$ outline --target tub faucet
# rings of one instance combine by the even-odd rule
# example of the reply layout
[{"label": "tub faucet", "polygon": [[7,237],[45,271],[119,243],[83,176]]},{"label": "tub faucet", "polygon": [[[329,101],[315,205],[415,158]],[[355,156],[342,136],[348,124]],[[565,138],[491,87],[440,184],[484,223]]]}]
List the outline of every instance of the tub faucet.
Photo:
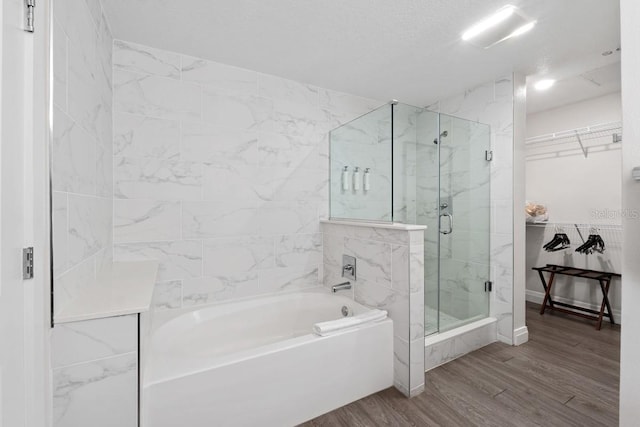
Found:
[{"label": "tub faucet", "polygon": [[335,293],[341,290],[347,290],[352,288],[352,287],[351,283],[347,281],[348,282],[345,282],[332,286],[332,292]]}]

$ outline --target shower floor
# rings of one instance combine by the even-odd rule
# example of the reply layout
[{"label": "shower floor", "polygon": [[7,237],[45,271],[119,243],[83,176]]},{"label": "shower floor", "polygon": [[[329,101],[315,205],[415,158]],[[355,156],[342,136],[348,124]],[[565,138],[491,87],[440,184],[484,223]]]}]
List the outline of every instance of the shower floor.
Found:
[{"label": "shower floor", "polygon": [[[425,306],[425,335],[429,335],[438,332],[438,310],[428,306]],[[440,314],[440,323],[448,329],[451,329],[451,326],[462,322],[462,320],[442,312]]]}]

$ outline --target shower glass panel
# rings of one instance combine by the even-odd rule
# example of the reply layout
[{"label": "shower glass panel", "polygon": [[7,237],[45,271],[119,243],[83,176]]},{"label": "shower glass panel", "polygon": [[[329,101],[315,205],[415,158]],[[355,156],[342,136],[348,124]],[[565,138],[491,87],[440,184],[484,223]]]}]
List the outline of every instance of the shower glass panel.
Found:
[{"label": "shower glass panel", "polygon": [[392,102],[330,132],[331,183],[330,212],[331,218],[398,222],[428,226],[424,243],[425,269],[425,334],[445,331],[488,316],[489,312],[489,293],[485,291],[485,283],[490,277],[489,239],[490,205],[490,163],[486,158],[486,151],[490,150],[490,126],[403,104]]},{"label": "shower glass panel", "polygon": [[330,132],[330,214],[332,218],[383,221],[392,221],[392,165],[390,161],[392,146],[392,110],[389,105],[385,105]]},{"label": "shower glass panel", "polygon": [[[488,316],[489,312],[489,293],[485,291],[485,283],[490,277],[489,237],[490,225],[490,163],[486,158],[486,153],[490,148],[490,129],[488,125],[440,114],[438,146],[439,177],[437,206],[433,207],[433,197],[423,201],[429,208],[438,213],[438,250],[438,331],[442,332]],[[428,305],[433,301],[432,296],[425,298]],[[430,291],[436,287],[430,283],[427,287]]]}]

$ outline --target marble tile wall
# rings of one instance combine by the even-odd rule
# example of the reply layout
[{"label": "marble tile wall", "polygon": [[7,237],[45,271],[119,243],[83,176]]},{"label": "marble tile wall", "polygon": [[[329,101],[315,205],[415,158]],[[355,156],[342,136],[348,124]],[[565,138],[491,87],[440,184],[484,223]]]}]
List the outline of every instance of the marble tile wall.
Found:
[{"label": "marble tile wall", "polygon": [[394,323],[394,382],[396,387],[407,396],[419,395],[424,389],[424,230],[406,230],[381,228],[372,223],[366,226],[351,226],[334,221],[330,223],[324,222],[321,227],[324,245],[324,285],[330,287],[346,280],[341,277],[342,254],[350,255],[356,257],[357,280],[352,281],[352,293],[355,300],[367,306],[387,310]]},{"label": "marble tile wall", "polygon": [[113,149],[114,155],[114,260],[158,259],[160,263],[155,304],[158,309],[177,308],[313,286],[322,282],[322,240],[318,219],[328,216],[329,180],[329,131],[375,108],[379,102],[193,57],[116,40],[113,45],[114,115]]},{"label": "marble tile wall", "polygon": [[137,315],[122,316],[56,325],[52,332],[51,341],[52,355],[53,427],[95,426],[100,427],[136,427],[138,419],[137,406],[138,384],[138,358]]},{"label": "marble tile wall", "polygon": [[513,308],[514,271],[513,266],[513,176],[514,130],[513,124],[514,116],[514,83],[512,74],[440,101],[426,108],[431,110],[490,125],[491,129],[491,149],[494,155],[491,164],[490,228],[490,277],[494,284],[494,290],[491,294],[490,315],[497,318],[497,334],[500,341],[512,344],[514,331]]},{"label": "marble tile wall", "polygon": [[112,177],[112,77],[111,68],[112,36],[100,3],[96,0],[58,0],[53,2],[53,126],[52,161],[54,273],[56,290],[55,312],[76,295],[79,288],[94,280],[99,271],[112,260]]}]

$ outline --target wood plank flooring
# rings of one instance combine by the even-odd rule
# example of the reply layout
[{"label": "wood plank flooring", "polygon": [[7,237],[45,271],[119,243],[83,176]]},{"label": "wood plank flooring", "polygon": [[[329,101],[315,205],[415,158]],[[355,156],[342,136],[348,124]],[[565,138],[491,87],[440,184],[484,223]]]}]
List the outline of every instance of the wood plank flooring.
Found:
[{"label": "wood plank flooring", "polygon": [[426,376],[426,392],[412,399],[407,399],[393,388],[382,391],[305,423],[303,427],[338,426],[358,427],[381,426],[581,426],[618,426],[618,406],[620,327],[603,323],[602,331],[596,331],[593,322],[556,313],[538,314],[539,305],[527,304],[527,321],[530,342],[518,347],[495,343],[428,372]]}]

